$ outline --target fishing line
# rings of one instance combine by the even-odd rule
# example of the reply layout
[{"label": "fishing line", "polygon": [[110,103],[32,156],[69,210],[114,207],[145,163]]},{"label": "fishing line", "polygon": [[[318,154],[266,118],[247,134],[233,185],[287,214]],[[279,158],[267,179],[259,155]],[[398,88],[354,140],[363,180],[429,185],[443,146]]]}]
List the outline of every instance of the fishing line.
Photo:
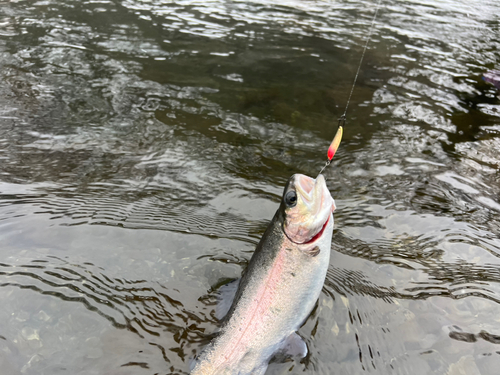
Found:
[{"label": "fishing line", "polygon": [[346,106],[343,113],[338,120],[338,128],[333,140],[328,149],[327,154],[327,160],[325,164],[321,169],[318,175],[322,173],[325,168],[330,164],[339,146],[343,133],[343,128],[345,125],[347,112],[350,102],[360,71],[369,42],[373,31],[380,6],[381,0],[378,0],[377,6],[374,14],[369,32],[358,66],[352,86],[347,100]]}]

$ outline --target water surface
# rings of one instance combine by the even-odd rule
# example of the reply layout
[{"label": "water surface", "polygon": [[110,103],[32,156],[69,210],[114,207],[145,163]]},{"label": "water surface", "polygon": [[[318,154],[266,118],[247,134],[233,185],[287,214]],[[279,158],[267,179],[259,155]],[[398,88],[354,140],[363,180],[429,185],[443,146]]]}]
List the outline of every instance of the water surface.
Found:
[{"label": "water surface", "polygon": [[[0,344],[1,374],[186,374],[190,358],[202,348],[218,325],[213,313],[217,286],[240,275],[278,205],[284,184],[292,173],[317,174],[347,99],[375,9],[374,2],[356,0],[336,2],[312,1],[177,1],[152,0],[30,1],[0,2]],[[343,141],[331,167],[324,172],[337,206],[331,263],[323,292],[313,313],[300,331],[310,351],[304,360],[271,365],[267,374],[495,374],[500,362],[500,103],[497,91],[482,80],[483,73],[498,66],[500,6],[496,1],[383,1],[349,109]]]}]

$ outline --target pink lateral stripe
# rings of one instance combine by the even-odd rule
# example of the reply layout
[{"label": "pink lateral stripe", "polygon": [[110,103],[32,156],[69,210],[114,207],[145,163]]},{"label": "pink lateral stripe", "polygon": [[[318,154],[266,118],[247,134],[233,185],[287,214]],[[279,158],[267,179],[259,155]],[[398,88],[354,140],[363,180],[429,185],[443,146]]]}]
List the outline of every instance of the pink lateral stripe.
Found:
[{"label": "pink lateral stripe", "polygon": [[[242,330],[236,343],[232,343],[232,350],[216,368],[217,371],[224,363],[229,361],[238,351],[238,347],[251,340],[248,339],[247,331],[256,332],[267,311],[269,306],[272,304],[274,292],[283,272],[284,258],[286,254],[282,251],[283,247],[282,247],[268,275],[267,280],[257,292],[257,296],[261,297],[254,299],[248,308],[250,315],[244,323],[245,328]],[[261,319],[255,319],[259,317],[260,315]]]}]

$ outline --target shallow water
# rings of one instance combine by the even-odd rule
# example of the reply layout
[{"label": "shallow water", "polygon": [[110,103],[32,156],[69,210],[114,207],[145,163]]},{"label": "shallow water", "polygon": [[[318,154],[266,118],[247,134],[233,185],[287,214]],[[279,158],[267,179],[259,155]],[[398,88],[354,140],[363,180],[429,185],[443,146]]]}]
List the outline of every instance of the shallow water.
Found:
[{"label": "shallow water", "polygon": [[[0,364],[3,374],[186,374],[190,360],[216,328],[214,291],[223,282],[238,277],[277,207],[284,184],[292,173],[317,174],[344,107],[375,9],[374,1],[313,1],[260,2],[132,0],[124,1],[20,1],[0,2]],[[331,263],[323,292],[310,318],[300,330],[311,352],[305,360],[271,365],[267,374],[496,374],[500,358],[500,102],[496,90],[481,79],[483,73],[498,66],[500,5],[497,1],[383,1],[350,107],[343,142],[325,177],[337,204]]]}]

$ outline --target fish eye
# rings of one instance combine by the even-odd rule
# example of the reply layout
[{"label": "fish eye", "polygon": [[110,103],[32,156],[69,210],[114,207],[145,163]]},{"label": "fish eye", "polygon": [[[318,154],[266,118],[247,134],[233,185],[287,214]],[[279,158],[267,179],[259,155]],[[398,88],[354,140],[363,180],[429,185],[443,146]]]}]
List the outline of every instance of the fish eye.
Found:
[{"label": "fish eye", "polygon": [[288,207],[294,207],[297,203],[297,195],[295,191],[291,190],[285,194],[285,202]]}]

